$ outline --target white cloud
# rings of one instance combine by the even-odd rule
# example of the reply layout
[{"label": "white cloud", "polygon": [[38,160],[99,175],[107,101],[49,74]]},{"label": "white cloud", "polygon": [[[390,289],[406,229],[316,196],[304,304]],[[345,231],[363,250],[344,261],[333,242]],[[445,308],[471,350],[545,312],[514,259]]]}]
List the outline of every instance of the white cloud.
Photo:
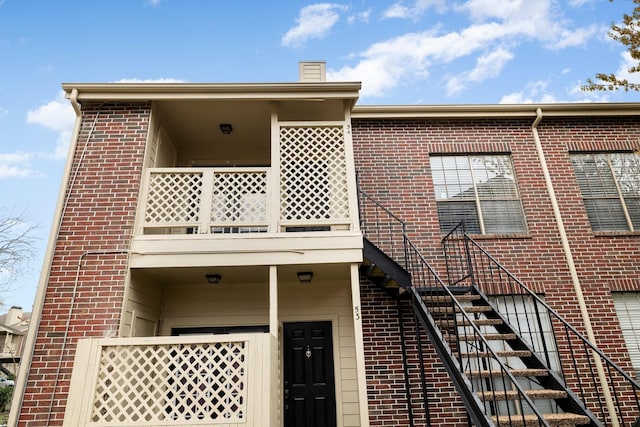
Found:
[{"label": "white cloud", "polygon": [[365,23],[369,22],[369,20],[371,13],[371,9],[368,9],[368,10],[348,16],[347,21],[347,22],[351,24],[357,22],[365,22]]},{"label": "white cloud", "polygon": [[609,102],[609,92],[604,92],[594,91],[592,92],[581,90],[585,83],[580,81],[568,90],[568,93],[576,97],[570,102]]},{"label": "white cloud", "polygon": [[498,76],[506,64],[513,58],[513,54],[504,48],[499,48],[491,52],[478,58],[474,69],[470,70],[450,79],[447,83],[447,92],[449,96],[460,92],[467,88],[470,83],[478,83],[490,78],[494,78]]},{"label": "white cloud", "polygon": [[151,6],[151,7],[155,7],[159,5],[160,4],[162,0],[145,0],[145,3]]},{"label": "white cloud", "polygon": [[376,43],[360,54],[361,60],[356,66],[344,68],[336,71],[330,69],[327,73],[328,80],[363,81],[362,96],[380,96],[398,85],[402,80],[416,77],[425,79],[429,74],[429,66],[435,62],[445,63],[470,54],[485,47],[501,34],[501,30],[498,25],[489,23],[467,28],[461,33],[452,32],[440,36],[434,31],[406,34],[384,42]]},{"label": "white cloud", "polygon": [[65,157],[67,154],[67,149],[69,144],[73,126],[75,121],[75,114],[69,102],[64,97],[64,92],[61,91],[58,98],[43,105],[27,113],[27,123],[40,125],[57,133],[58,137],[53,152],[53,157]]},{"label": "white cloud", "polygon": [[317,39],[325,37],[333,27],[340,19],[339,13],[348,9],[344,5],[329,3],[319,3],[307,6],[301,9],[298,18],[296,18],[297,25],[289,30],[283,37],[281,43],[285,46],[297,47],[300,46],[310,39]]},{"label": "white cloud", "polygon": [[533,82],[530,82],[522,91],[509,94],[502,97],[499,104],[520,104],[543,103],[555,103],[559,102],[555,95],[548,91],[548,83],[543,81],[537,81]]},{"label": "white cloud", "polygon": [[0,118],[2,118],[8,115],[9,111],[9,110],[0,106]]},{"label": "white cloud", "polygon": [[575,7],[580,7],[584,5],[592,2],[594,0],[570,0],[569,3],[570,6]]},{"label": "white cloud", "polygon": [[558,50],[569,47],[584,45],[588,40],[597,35],[601,34],[599,30],[599,26],[593,25],[592,26],[573,29],[564,29],[558,30],[556,36],[553,41],[548,44],[547,47],[552,50]]},{"label": "white cloud", "polygon": [[396,18],[405,19],[411,17],[410,8],[406,7],[403,3],[396,3],[392,5],[387,9],[383,13],[383,18],[389,19]]},{"label": "white cloud", "polygon": [[[640,84],[640,73],[631,73],[629,70],[637,66],[637,61],[633,59],[628,51],[625,51],[620,54],[621,58],[618,69],[614,74],[618,80],[626,80],[630,83],[635,84]],[[580,92],[585,93],[581,88],[585,83],[581,82],[572,90],[576,93]],[[607,93],[607,92],[594,91],[592,92],[586,92],[586,94],[593,98],[596,95]],[[595,83],[605,83],[595,78],[594,78]]]},{"label": "white cloud", "polygon": [[112,82],[115,83],[185,83],[186,81],[178,79],[169,78],[149,79],[126,78]]},{"label": "white cloud", "polygon": [[0,153],[0,178],[21,177],[34,175],[37,173],[30,166],[30,161],[34,154],[17,152],[18,153]]},{"label": "white cloud", "polygon": [[467,12],[474,23],[498,21],[505,27],[506,32],[512,36],[524,37],[544,42],[546,47],[550,49],[560,49],[565,47],[582,45],[590,38],[600,33],[598,26],[593,26],[578,28],[573,28],[570,22],[557,15],[557,11],[554,5],[554,0],[539,0],[533,1],[521,0],[505,2],[501,0],[470,0],[460,6],[458,10]]},{"label": "white cloud", "polygon": [[382,15],[383,19],[394,19],[392,18],[406,19],[410,18],[416,20],[428,9],[432,7],[440,13],[443,13],[446,9],[447,4],[445,0],[416,0],[412,6],[405,6],[403,1],[396,2],[384,11]]},{"label": "white cloud", "polygon": [[619,68],[615,73],[617,78],[623,80],[627,80],[631,83],[640,84],[640,73],[630,73],[629,70],[634,67],[638,66],[637,60],[633,59],[628,51],[626,51],[621,54],[622,59]]},{"label": "white cloud", "polygon": [[[474,68],[463,72],[448,82],[449,93],[457,93],[467,87],[463,79],[481,80],[498,77],[505,64],[517,55],[517,46],[525,42],[538,42],[548,49],[559,49],[583,44],[597,32],[595,27],[573,28],[570,23],[557,16],[554,0],[515,0],[507,2],[503,0],[469,0],[459,6],[454,6],[453,11],[465,14],[473,23],[464,28],[446,32],[439,28],[421,32],[410,33],[376,43],[361,52],[348,56],[360,60],[354,65],[348,65],[338,70],[328,70],[328,80],[354,80],[363,82],[362,96],[381,96],[408,79],[423,79],[430,75],[433,67],[449,63],[464,57],[475,56],[476,64]],[[397,2],[386,11],[387,15],[404,16],[412,10],[417,11],[438,6],[441,2],[434,0],[416,1],[410,8],[402,2]]]}]

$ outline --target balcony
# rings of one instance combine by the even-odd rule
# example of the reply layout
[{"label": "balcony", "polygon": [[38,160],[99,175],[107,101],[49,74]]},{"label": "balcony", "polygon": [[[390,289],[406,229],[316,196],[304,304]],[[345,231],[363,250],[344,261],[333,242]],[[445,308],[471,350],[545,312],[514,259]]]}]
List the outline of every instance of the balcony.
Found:
[{"label": "balcony", "polygon": [[64,422],[64,426],[188,426],[201,425],[234,426],[241,424],[249,426],[277,425],[280,403],[277,376],[277,339],[270,334],[255,333],[217,336],[197,336],[87,339],[79,340]]},{"label": "balcony", "polygon": [[267,195],[275,191],[269,168],[160,168],[147,170],[145,178],[146,185],[145,206],[142,228],[142,234],[150,235],[165,234],[173,235],[180,234],[262,233],[275,230],[273,211],[269,206]]}]

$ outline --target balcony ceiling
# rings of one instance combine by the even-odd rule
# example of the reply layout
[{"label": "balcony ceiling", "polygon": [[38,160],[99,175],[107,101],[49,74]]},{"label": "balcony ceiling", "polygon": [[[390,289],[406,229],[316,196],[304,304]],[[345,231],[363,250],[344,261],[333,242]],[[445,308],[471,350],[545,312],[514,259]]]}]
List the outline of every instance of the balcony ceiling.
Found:
[{"label": "balcony ceiling", "polygon": [[[344,108],[342,100],[318,99],[276,101],[254,100],[171,100],[155,101],[161,113],[161,120],[166,131],[175,145],[179,154],[179,166],[266,166],[270,163],[271,147],[271,113],[273,108],[277,109],[279,121],[339,121],[344,119]],[[228,135],[222,134],[219,126],[222,122],[232,124],[233,132]]]},{"label": "balcony ceiling", "polygon": [[[200,267],[178,268],[157,268],[135,269],[131,272],[133,277],[143,278],[159,285],[184,284],[206,284],[205,274],[218,274],[222,276],[220,285],[238,283],[268,283],[269,268],[265,266],[243,266],[241,267]],[[326,281],[341,280],[349,280],[349,264],[315,264],[313,265],[283,265],[278,267],[278,281],[283,282],[297,282],[297,272],[303,272],[310,271],[314,273],[312,283],[319,284]]]},{"label": "balcony ceiling", "polygon": [[[270,155],[270,102],[222,101],[190,101],[163,101],[158,103],[162,116],[162,123],[180,153],[179,162],[183,165],[195,161],[197,165],[208,166],[207,162],[211,160],[214,166],[222,166],[228,161],[234,164],[237,159],[246,158],[248,162],[252,163],[251,159],[258,160],[262,163],[268,162]],[[227,136],[221,133],[219,126],[222,122],[232,124],[233,132]]]}]

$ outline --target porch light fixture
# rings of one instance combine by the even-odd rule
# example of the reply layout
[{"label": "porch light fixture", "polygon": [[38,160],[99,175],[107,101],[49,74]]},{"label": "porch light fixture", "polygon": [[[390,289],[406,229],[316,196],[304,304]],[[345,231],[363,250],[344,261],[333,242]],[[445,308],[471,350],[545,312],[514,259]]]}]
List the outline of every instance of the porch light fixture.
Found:
[{"label": "porch light fixture", "polygon": [[311,283],[313,276],[313,272],[298,272],[297,275],[299,282],[304,284]]},{"label": "porch light fixture", "polygon": [[223,134],[227,135],[232,133],[233,129],[232,125],[229,123],[220,123],[219,126],[220,130]]},{"label": "porch light fixture", "polygon": [[211,284],[219,284],[221,280],[221,275],[217,274],[206,274],[205,276],[208,283]]}]

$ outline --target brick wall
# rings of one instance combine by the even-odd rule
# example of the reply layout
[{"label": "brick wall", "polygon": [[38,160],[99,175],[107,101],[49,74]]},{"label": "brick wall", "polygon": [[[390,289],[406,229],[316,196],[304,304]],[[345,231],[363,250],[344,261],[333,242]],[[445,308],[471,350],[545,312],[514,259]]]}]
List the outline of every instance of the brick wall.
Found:
[{"label": "brick wall", "polygon": [[[441,275],[445,277],[434,191],[431,179],[429,155],[433,153],[489,154],[494,153],[511,153],[528,227],[528,234],[517,236],[478,236],[480,244],[500,262],[527,285],[543,293],[547,301],[573,324],[584,331],[575,293],[531,131],[532,119],[358,119],[353,121],[353,138],[357,172],[361,188],[408,223],[410,236]],[[578,272],[598,342],[614,361],[629,369],[630,363],[617,321],[610,291],[623,290],[640,290],[640,233],[594,234],[591,230],[569,159],[569,151],[636,150],[640,147],[640,120],[636,117],[606,118],[589,117],[585,118],[544,118],[539,126],[539,131]],[[570,350],[560,342],[560,350],[569,356]]]},{"label": "brick wall", "polygon": [[102,104],[98,105],[83,105],[83,121],[74,158],[66,204],[55,249],[34,353],[28,377],[19,422],[19,426],[53,426],[62,425],[77,338],[116,336],[119,324],[124,292],[129,247],[137,204],[150,107],[146,104]]},{"label": "brick wall", "polygon": [[[418,332],[423,346],[420,350],[416,330],[415,318],[408,301],[402,300],[400,304],[400,313],[397,301],[385,291],[363,278],[360,283],[361,289],[362,313],[369,415],[371,426],[408,426],[412,417],[414,426],[427,426],[427,417],[433,426],[468,426],[466,411],[439,358],[430,344],[424,330]],[[401,338],[404,334],[405,339],[406,365],[406,374],[404,364]],[[407,386],[409,387],[411,407],[407,405]],[[425,400],[422,386],[423,372],[426,395]],[[419,361],[422,350],[422,363]]]}]

